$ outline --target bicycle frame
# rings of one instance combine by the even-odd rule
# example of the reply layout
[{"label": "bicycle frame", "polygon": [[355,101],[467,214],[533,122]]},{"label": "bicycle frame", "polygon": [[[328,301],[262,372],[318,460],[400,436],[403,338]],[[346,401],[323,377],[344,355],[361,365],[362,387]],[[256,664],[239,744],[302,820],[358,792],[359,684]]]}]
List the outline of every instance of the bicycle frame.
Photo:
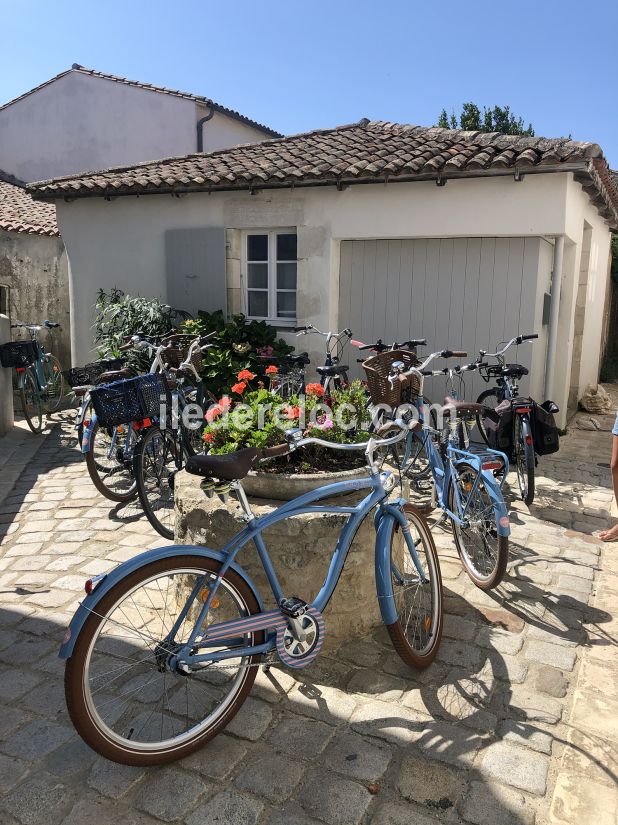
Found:
[{"label": "bicycle frame", "polygon": [[[264,653],[275,648],[275,635],[271,632],[266,641],[258,645],[237,647],[205,653],[191,653],[191,651],[221,645],[221,635],[209,642],[208,636],[228,623],[233,630],[234,622],[211,625],[200,639],[200,629],[206,619],[221,579],[234,562],[241,549],[253,541],[277,604],[285,597],[261,533],[277,522],[305,513],[345,514],[349,517],[342,529],[332,555],[324,584],[309,606],[321,612],[325,609],[337,585],[353,539],[363,520],[373,508],[377,506],[376,527],[386,513],[392,516],[400,525],[419,576],[425,581],[425,574],[410,535],[406,519],[400,509],[401,501],[390,504],[384,501],[387,495],[382,482],[387,474],[371,473],[365,478],[335,483],[309,492],[286,503],[271,513],[258,519],[252,517],[244,528],[229,541],[221,551],[225,559],[195,622],[190,638],[176,656],[176,661],[180,660],[189,666]],[[354,506],[315,505],[323,498],[367,489],[369,493]],[[171,642],[204,584],[204,576],[195,585],[166,640]],[[272,614],[258,614],[254,619],[265,616],[269,627],[273,628],[280,611],[273,611]],[[246,619],[234,620],[239,627],[246,633]],[[229,645],[235,640],[227,639]]]}]

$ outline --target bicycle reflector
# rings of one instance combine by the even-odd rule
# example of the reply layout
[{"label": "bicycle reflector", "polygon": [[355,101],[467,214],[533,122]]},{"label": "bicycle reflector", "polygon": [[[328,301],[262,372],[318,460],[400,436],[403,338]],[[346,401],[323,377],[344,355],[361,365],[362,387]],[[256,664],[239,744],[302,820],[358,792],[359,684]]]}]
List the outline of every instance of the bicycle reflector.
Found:
[{"label": "bicycle reflector", "polygon": [[488,462],[483,462],[482,467],[483,470],[487,470],[492,471],[501,469],[503,463],[499,461],[490,461]]},{"label": "bicycle reflector", "polygon": [[23,373],[26,371],[24,367],[15,367],[16,373]]},{"label": "bicycle reflector", "polygon": [[100,574],[89,579],[85,581],[84,588],[86,595],[90,595],[106,577],[107,574]]}]

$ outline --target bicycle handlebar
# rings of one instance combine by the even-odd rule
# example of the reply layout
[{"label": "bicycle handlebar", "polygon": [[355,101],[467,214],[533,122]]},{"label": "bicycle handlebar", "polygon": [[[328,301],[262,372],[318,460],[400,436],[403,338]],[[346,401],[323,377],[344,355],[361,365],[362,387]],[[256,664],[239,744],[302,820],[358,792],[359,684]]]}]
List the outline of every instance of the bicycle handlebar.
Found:
[{"label": "bicycle handlebar", "polygon": [[385,439],[378,439],[370,438],[369,441],[350,444],[350,443],[345,444],[327,441],[323,439],[311,437],[305,438],[299,438],[298,434],[302,435],[302,430],[288,430],[286,434],[290,452],[301,447],[311,444],[316,444],[323,447],[346,451],[375,449],[376,447],[387,446],[395,443],[405,437],[405,432],[407,425],[402,421],[398,420],[397,426],[399,430],[396,436]]},{"label": "bicycle handlebar", "polygon": [[537,333],[532,334],[518,335],[513,338],[501,349],[493,353],[490,353],[485,351],[481,351],[483,356],[496,357],[498,358],[504,354],[511,346],[520,344],[525,341],[537,339],[539,337]]},{"label": "bicycle handlebar", "polygon": [[419,346],[427,346],[427,339],[423,338],[419,338],[401,342],[394,342],[391,344],[386,344],[379,338],[375,344],[364,344],[363,342],[355,340],[351,340],[351,344],[355,346],[360,350],[372,350],[381,353],[386,351],[400,349],[400,348],[409,349],[413,349]]},{"label": "bicycle handlebar", "polygon": [[307,324],[309,325],[294,328],[294,330],[297,334],[297,336],[305,334],[315,333],[327,338],[340,338],[345,336],[352,337],[352,332],[348,327],[339,332],[332,332],[334,331],[325,332],[320,330],[312,324]]}]

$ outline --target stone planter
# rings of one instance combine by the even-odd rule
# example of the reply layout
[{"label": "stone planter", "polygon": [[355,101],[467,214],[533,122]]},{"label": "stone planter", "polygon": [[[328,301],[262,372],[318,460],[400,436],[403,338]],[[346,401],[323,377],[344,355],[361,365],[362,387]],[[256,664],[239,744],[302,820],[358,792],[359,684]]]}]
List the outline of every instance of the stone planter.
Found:
[{"label": "stone planter", "polygon": [[[346,517],[342,515],[311,513],[280,522],[264,532],[264,539],[285,595],[296,595],[310,603],[323,584],[334,547]],[[351,546],[338,586],[325,612],[326,627],[325,648],[331,650],[353,636],[365,635],[381,622],[375,587],[374,560],[375,534],[372,517],[367,517],[359,529]],[[175,538],[179,544],[195,544],[220,549],[243,527],[238,503],[232,495],[224,502],[217,496],[208,497],[201,489],[199,479],[183,471],[176,475],[175,492],[176,521]],[[267,609],[275,607],[274,600],[254,545],[250,543],[239,551],[236,560],[248,573],[258,587]],[[255,515],[259,517],[270,512],[280,504],[277,500],[250,498]],[[324,482],[323,476],[309,477]]]},{"label": "stone planter", "polygon": [[363,477],[366,473],[365,467],[345,471],[310,474],[296,474],[268,473],[256,471],[251,471],[243,481],[243,486],[248,496],[263,499],[289,500],[327,484]]}]

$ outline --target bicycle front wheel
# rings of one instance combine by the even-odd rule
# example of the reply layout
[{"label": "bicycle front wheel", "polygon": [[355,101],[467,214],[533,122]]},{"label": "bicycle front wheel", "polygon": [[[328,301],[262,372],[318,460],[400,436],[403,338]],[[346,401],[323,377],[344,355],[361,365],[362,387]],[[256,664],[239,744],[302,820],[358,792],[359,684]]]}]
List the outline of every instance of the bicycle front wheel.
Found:
[{"label": "bicycle front wheel", "polygon": [[[475,585],[484,591],[495,587],[502,581],[508,561],[508,537],[498,535],[494,505],[482,474],[475,485],[478,474],[477,470],[470,465],[461,463],[457,469],[457,476],[451,483],[448,497],[450,511],[461,514],[465,511],[465,526],[455,519],[451,519],[456,546],[464,568]],[[462,508],[458,508],[454,487],[456,482]]]},{"label": "bicycle front wheel", "polygon": [[95,422],[90,438],[90,448],[86,455],[86,461],[88,472],[95,486],[103,496],[115,502],[127,502],[135,498],[137,494],[137,490],[132,467],[132,450],[127,457],[126,441],[131,428],[131,424],[118,426],[111,429],[102,428]]},{"label": "bicycle front wheel", "polygon": [[[503,395],[501,391],[498,387],[493,387],[481,393],[477,399],[476,403],[481,404],[493,410],[503,399]],[[476,421],[477,427],[485,443],[489,444],[487,433],[483,421],[482,416],[476,415]]]},{"label": "bicycle front wheel", "polygon": [[441,639],[443,617],[442,584],[438,556],[431,531],[424,517],[411,504],[405,504],[402,509],[407,519],[410,532],[423,575],[419,573],[399,524],[395,525],[391,539],[390,555],[392,592],[398,619],[387,627],[394,648],[403,661],[415,668],[424,669],[435,659]]},{"label": "bicycle front wheel", "polygon": [[31,431],[36,434],[40,433],[43,428],[43,414],[42,403],[36,379],[31,369],[26,369],[19,384],[19,394],[22,412]]},{"label": "bicycle front wheel", "polygon": [[[231,658],[181,674],[170,667],[170,658],[189,639],[199,612],[194,605],[182,616],[192,589],[198,588],[197,608],[217,578],[221,565],[213,560],[187,554],[150,563],[125,577],[102,598],[83,626],[65,670],[65,695],[70,716],[79,734],[90,747],[106,758],[119,763],[137,766],[161,765],[187,756],[202,746],[224,728],[241,707],[254,682],[260,656]],[[252,591],[241,576],[229,569],[220,580],[207,623],[221,622],[259,613],[259,607]],[[242,636],[242,645],[257,645],[263,641],[263,631],[255,631]]]},{"label": "bicycle front wheel", "polygon": [[64,391],[64,378],[60,363],[56,357],[48,353],[44,357],[42,364],[46,384],[45,391],[45,400],[47,411],[52,413],[55,412],[60,408]]},{"label": "bicycle front wheel", "polygon": [[177,470],[184,464],[184,457],[178,453],[183,450],[178,442],[169,432],[154,427],[147,430],[136,446],[134,457],[133,472],[141,505],[150,523],[159,534],[168,539],[174,539],[174,481]]}]

